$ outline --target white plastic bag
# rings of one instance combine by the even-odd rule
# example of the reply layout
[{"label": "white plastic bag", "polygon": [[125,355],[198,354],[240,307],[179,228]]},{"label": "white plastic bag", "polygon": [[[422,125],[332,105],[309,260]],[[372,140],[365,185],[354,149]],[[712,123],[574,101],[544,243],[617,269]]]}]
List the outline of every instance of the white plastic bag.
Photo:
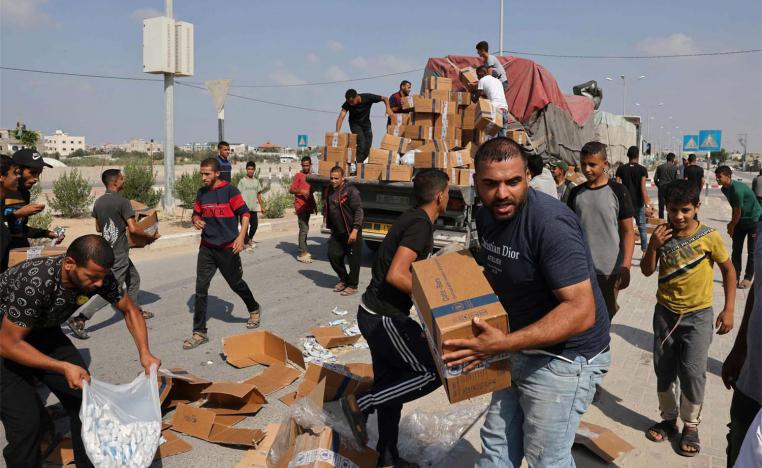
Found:
[{"label": "white plastic bag", "polygon": [[82,425],[81,433],[87,454],[93,464],[99,468],[114,468],[118,467],[147,468],[152,462],[161,437],[161,415],[157,381],[157,368],[152,366],[149,377],[143,373],[130,383],[123,385],[114,385],[92,379],[90,384],[83,382],[83,398],[80,414]]}]

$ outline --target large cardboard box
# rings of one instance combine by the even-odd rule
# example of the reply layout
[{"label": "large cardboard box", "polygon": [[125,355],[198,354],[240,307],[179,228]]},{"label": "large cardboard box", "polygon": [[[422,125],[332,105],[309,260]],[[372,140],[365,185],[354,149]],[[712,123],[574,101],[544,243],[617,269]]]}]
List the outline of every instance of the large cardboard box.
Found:
[{"label": "large cardboard box", "polygon": [[171,409],[182,403],[190,403],[200,400],[203,396],[202,391],[212,384],[212,381],[199,377],[181,368],[171,368],[168,372],[163,370],[159,371],[157,375],[159,390],[160,401],[162,409]]},{"label": "large cardboard box", "polygon": [[417,150],[423,152],[447,152],[451,148],[445,140],[436,139],[432,139],[424,142]]},{"label": "large cardboard box", "polygon": [[392,118],[390,120],[392,121],[387,125],[394,126],[402,126],[410,124],[410,113],[394,113]]},{"label": "large cardboard box", "polygon": [[423,91],[423,96],[427,98],[446,100],[450,101],[453,93],[450,89],[427,89]]},{"label": "large cardboard box", "polygon": [[430,140],[434,138],[434,126],[410,125],[404,128],[406,129],[404,130],[403,137],[411,139],[424,140]]},{"label": "large cardboard box", "polygon": [[450,98],[451,101],[455,103],[456,106],[461,107],[465,107],[471,105],[472,101],[471,94],[467,92],[453,92]]},{"label": "large cardboard box", "polygon": [[449,166],[454,167],[463,167],[470,166],[473,162],[472,151],[472,147],[470,143],[465,146],[465,148],[448,152]]},{"label": "large cardboard box", "polygon": [[[413,99],[406,99],[409,106],[412,100],[412,108],[415,112],[440,114],[444,113],[453,114],[457,112],[457,106],[450,106],[450,103],[448,99],[433,99],[415,95],[417,96],[407,97]],[[402,103],[406,103],[404,99]]]},{"label": "large cardboard box", "polygon": [[357,135],[350,133],[344,133],[328,132],[325,136],[325,147],[344,148],[351,148],[356,149],[357,143]]},{"label": "large cardboard box", "polygon": [[349,164],[355,161],[356,152],[351,148],[346,147],[344,148],[326,147],[322,147],[321,161],[333,162],[337,162],[345,164]]},{"label": "large cardboard box", "polygon": [[422,126],[426,126],[433,127],[437,122],[440,114],[429,113],[425,112],[412,112],[410,121],[408,125]]},{"label": "large cardboard box", "polygon": [[219,415],[232,415],[255,414],[268,402],[265,397],[252,383],[226,382],[215,382],[200,392],[205,395],[206,400],[201,407]]},{"label": "large cardboard box", "polygon": [[450,78],[433,76],[429,76],[424,79],[424,88],[428,90],[448,90],[448,91],[452,89],[452,81]]},{"label": "large cardboard box", "polygon": [[507,130],[507,138],[511,139],[517,143],[522,145],[528,143],[528,138],[526,132],[522,130]]},{"label": "large cardboard box", "polygon": [[362,363],[350,363],[345,365],[330,363],[310,363],[304,376],[297,390],[293,395],[287,395],[284,402],[288,404],[293,401],[305,397],[313,392],[320,382],[325,381],[325,389],[323,395],[323,401],[328,402],[337,400],[344,396],[360,394],[370,389],[373,382],[372,364]]},{"label": "large cardboard box", "polygon": [[507,314],[480,268],[468,250],[464,250],[413,263],[413,300],[426,333],[432,354],[450,402],[454,403],[510,386],[510,366],[507,354],[493,356],[478,369],[467,374],[462,371],[463,366],[447,367],[440,356],[448,351],[443,344],[447,339],[469,339],[475,337],[471,319],[477,317],[504,332],[508,332]]},{"label": "large cardboard box", "polygon": [[474,125],[476,118],[476,110],[478,106],[474,103],[460,110],[461,122],[461,128],[465,130],[469,130],[474,129]]},{"label": "large cardboard box", "polygon": [[372,164],[386,165],[389,164],[398,164],[400,156],[397,151],[388,149],[375,148],[371,148],[369,151],[368,157],[366,160],[367,163]]},{"label": "large cardboard box", "polygon": [[340,167],[344,170],[346,175],[348,166],[345,161],[324,161],[320,160],[318,163],[318,175],[327,177],[330,176],[330,171],[335,167]]},{"label": "large cardboard box", "polygon": [[490,135],[494,135],[499,132],[503,125],[503,113],[493,106],[490,101],[484,99],[480,99],[476,107],[475,112],[474,129],[482,131]]},{"label": "large cardboard box", "polygon": [[385,134],[382,139],[381,143],[380,148],[387,150],[392,150],[402,154],[406,153],[410,142],[410,139],[398,136],[391,135]]},{"label": "large cardboard box", "polygon": [[385,165],[374,164],[364,163],[357,163],[357,178],[364,180],[378,180],[382,172],[385,168]]},{"label": "large cardboard box", "polygon": [[414,168],[430,168],[447,169],[448,163],[447,152],[425,151],[420,152],[416,152],[415,155]]},{"label": "large cardboard box", "polygon": [[407,127],[407,125],[387,125],[387,134],[399,137],[403,135],[404,131]]},{"label": "large cardboard box", "polygon": [[[130,200],[131,205],[136,219],[136,226],[148,235],[152,236],[158,232],[158,215],[156,210],[152,209],[141,203],[135,200]],[[157,238],[140,236],[133,236],[127,231],[129,248],[137,248],[144,247],[154,242]]]},{"label": "large cardboard box", "polygon": [[304,369],[305,365],[303,355],[299,348],[287,342],[276,335],[266,331],[257,331],[224,337],[222,341],[224,354],[228,363],[237,368],[243,368],[261,364],[267,366],[290,363]]},{"label": "large cardboard box", "polygon": [[8,265],[9,268],[27,260],[36,258],[60,255],[65,254],[67,250],[67,247],[61,246],[31,246],[33,247],[18,248],[10,249]]},{"label": "large cardboard box", "polygon": [[412,180],[413,173],[413,169],[411,166],[403,165],[386,165],[383,169],[380,175],[380,180],[389,181],[408,181]]},{"label": "large cardboard box", "polygon": [[476,69],[472,67],[467,67],[459,70],[459,79],[462,84],[468,89],[470,87],[475,87],[478,83],[478,77],[476,73]]}]

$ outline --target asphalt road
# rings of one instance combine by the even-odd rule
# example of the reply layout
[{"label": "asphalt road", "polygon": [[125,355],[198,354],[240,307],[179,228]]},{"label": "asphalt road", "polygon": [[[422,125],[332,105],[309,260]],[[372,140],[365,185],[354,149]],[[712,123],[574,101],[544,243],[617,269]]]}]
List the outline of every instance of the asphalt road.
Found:
[{"label": "asphalt road", "polygon": [[[181,367],[210,380],[239,381],[260,372],[263,368],[236,369],[226,363],[221,355],[221,337],[246,332],[245,323],[248,316],[243,302],[229,290],[220,274],[216,275],[210,289],[208,323],[210,342],[196,349],[187,351],[182,349],[182,341],[191,334],[196,257],[195,250],[189,248],[186,252],[135,263],[141,275],[141,304],[157,316],[148,321],[150,345],[153,353],[162,359],[164,368]],[[244,276],[256,298],[262,305],[262,327],[301,347],[300,341],[311,326],[324,325],[338,317],[331,312],[336,305],[350,311],[346,318],[353,321],[360,296],[344,297],[332,292],[336,279],[325,255],[326,238],[318,233],[309,238],[315,261],[310,265],[295,261],[296,232],[284,236],[261,241],[253,253],[242,254]],[[85,341],[72,339],[90,365],[91,376],[112,383],[128,383],[141,370],[132,340],[119,314],[105,307],[93,318],[88,327],[91,338]],[[171,457],[153,466],[182,467],[234,466],[243,456],[244,450],[226,447],[183,436],[194,447],[191,452]],[[288,408],[276,398],[296,389],[296,384],[270,396],[268,405],[255,416],[241,422],[238,426],[263,428],[268,423],[280,421]],[[369,282],[372,252],[365,250],[361,272],[361,287]],[[370,356],[364,349],[340,357],[342,362],[370,362]],[[0,448],[5,446],[4,434],[0,427]],[[59,430],[69,428],[59,420]],[[56,400],[49,397],[48,405]]]}]

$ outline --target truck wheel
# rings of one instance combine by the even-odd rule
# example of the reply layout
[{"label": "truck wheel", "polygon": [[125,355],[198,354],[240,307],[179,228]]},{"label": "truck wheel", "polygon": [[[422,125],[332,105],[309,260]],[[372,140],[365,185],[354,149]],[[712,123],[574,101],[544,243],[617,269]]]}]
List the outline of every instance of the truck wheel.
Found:
[{"label": "truck wheel", "polygon": [[365,240],[365,244],[367,248],[374,252],[376,252],[379,248],[381,243],[377,241],[367,240]]}]

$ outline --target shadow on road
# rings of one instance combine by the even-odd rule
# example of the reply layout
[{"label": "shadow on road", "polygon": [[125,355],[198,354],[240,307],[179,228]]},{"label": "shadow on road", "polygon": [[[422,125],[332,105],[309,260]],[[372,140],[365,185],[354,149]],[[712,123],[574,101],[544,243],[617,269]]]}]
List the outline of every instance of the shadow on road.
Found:
[{"label": "shadow on road", "polygon": [[[643,351],[653,352],[653,333],[642,330],[623,324],[611,324],[611,333],[615,333],[632,345],[637,347]],[[712,357],[708,357],[708,362],[707,371],[717,376],[721,376],[722,362]]]},{"label": "shadow on road", "polygon": [[[209,294],[207,305],[207,320],[212,319],[216,319],[228,323],[246,323],[249,317],[239,317],[233,316],[234,306],[231,302],[226,301],[215,296]],[[193,314],[195,302],[195,294],[192,294],[187,301],[187,306],[190,313]]]},{"label": "shadow on road", "polygon": [[307,278],[313,281],[316,286],[322,288],[333,288],[338,281],[337,276],[329,274],[324,273],[320,271],[314,270],[309,270],[303,269],[298,271],[298,273]]},{"label": "shadow on road", "polygon": [[605,378],[603,386],[599,386],[600,394],[600,400],[593,404],[600,409],[605,415],[615,421],[639,431],[644,431],[657,422],[621,404],[623,400],[618,396],[611,393],[605,389]]},{"label": "shadow on road", "polygon": [[141,290],[139,296],[139,301],[138,301],[141,306],[154,303],[161,299],[160,295],[147,291]]}]

